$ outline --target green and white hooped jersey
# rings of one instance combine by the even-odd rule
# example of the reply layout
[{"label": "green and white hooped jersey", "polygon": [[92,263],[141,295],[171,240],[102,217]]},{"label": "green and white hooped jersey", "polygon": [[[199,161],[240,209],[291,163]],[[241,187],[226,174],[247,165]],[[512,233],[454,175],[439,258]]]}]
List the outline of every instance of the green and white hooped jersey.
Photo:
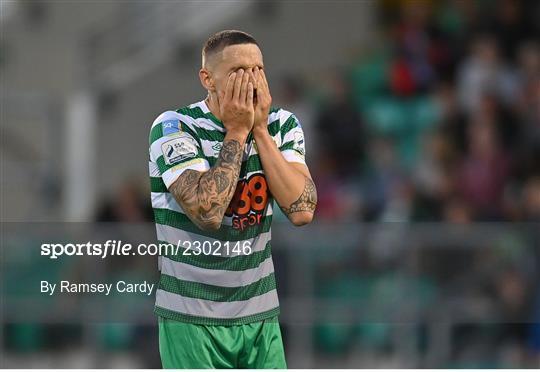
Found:
[{"label": "green and white hooped jersey", "polygon": [[[152,205],[154,212],[158,242],[181,247],[176,250],[168,250],[159,257],[160,282],[156,295],[155,314],[183,322],[213,325],[245,324],[275,316],[280,312],[271,252],[271,227],[273,199],[269,191],[255,142],[251,134],[246,141],[240,174],[235,194],[225,214],[221,228],[216,231],[203,231],[193,224],[167,189],[186,170],[206,171],[215,164],[221,149],[226,131],[220,121],[211,113],[204,100],[178,110],[164,112],[153,123],[150,134],[150,156],[149,167]],[[303,131],[296,117],[284,109],[271,109],[268,122],[268,130],[286,160],[305,164],[305,151]]]}]

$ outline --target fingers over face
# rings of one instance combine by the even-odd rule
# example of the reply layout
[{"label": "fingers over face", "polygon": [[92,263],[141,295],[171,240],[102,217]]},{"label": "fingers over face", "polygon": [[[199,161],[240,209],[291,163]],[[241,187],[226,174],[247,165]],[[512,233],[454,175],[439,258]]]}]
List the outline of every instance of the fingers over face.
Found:
[{"label": "fingers over face", "polygon": [[229,76],[226,87],[225,96],[224,98],[228,100],[234,99],[233,98],[234,90],[234,86],[236,77],[236,73],[234,72],[229,75]]},{"label": "fingers over face", "polygon": [[269,88],[267,80],[263,69],[259,69],[259,77],[261,80],[262,85],[265,89],[268,93],[269,92]]},{"label": "fingers over face", "polygon": [[252,70],[253,79],[254,83],[254,89],[258,89],[260,84],[259,74],[258,71],[258,67],[254,67]]},{"label": "fingers over face", "polygon": [[247,86],[247,90],[246,103],[249,105],[253,105],[254,89],[253,82],[251,81],[250,80]]},{"label": "fingers over face", "polygon": [[249,73],[246,71],[243,75],[242,80],[241,93],[240,98],[240,102],[245,102],[248,88],[248,84],[251,78]]},{"label": "fingers over face", "polygon": [[239,100],[240,95],[241,91],[243,78],[244,74],[244,70],[243,69],[239,69],[236,74],[236,78],[234,88],[234,93],[233,97],[235,100]]},{"label": "fingers over face", "polygon": [[264,87],[264,83],[262,78],[260,74],[261,68],[256,66],[256,67],[253,68],[254,84],[254,89],[257,91],[262,91]]},{"label": "fingers over face", "polygon": [[254,69],[249,69],[247,71],[250,77],[251,82],[253,83],[254,89],[256,88],[257,84],[257,80],[255,74]]}]

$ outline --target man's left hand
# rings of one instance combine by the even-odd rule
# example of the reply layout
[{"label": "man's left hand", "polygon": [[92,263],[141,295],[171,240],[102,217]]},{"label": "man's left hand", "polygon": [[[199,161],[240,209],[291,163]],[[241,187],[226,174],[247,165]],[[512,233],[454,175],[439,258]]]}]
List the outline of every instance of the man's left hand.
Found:
[{"label": "man's left hand", "polygon": [[254,130],[267,130],[268,121],[268,117],[272,101],[267,80],[265,74],[263,70],[256,67],[253,70],[254,79],[256,83],[256,102],[255,107]]}]

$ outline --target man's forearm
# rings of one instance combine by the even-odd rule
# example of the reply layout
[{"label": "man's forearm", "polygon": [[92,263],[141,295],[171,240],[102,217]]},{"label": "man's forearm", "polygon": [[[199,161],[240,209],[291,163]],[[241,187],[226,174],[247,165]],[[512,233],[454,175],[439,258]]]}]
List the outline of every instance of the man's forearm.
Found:
[{"label": "man's forearm", "polygon": [[315,186],[308,173],[303,173],[288,162],[282,155],[266,128],[254,130],[253,131],[260,158],[271,193],[284,213],[289,217],[293,223],[298,224],[308,223],[311,219],[317,203],[317,196]]},{"label": "man's forearm", "polygon": [[170,187],[170,191],[192,221],[203,230],[217,230],[221,225],[224,214],[233,196],[238,181],[241,165],[242,151],[247,135],[228,132],[225,138],[216,164],[206,172],[200,172],[192,170],[185,171]]}]

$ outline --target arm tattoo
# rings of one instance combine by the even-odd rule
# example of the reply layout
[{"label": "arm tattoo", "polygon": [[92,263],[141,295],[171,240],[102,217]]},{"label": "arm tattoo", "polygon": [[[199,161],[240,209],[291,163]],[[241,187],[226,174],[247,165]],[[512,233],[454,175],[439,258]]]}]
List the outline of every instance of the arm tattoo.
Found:
[{"label": "arm tattoo", "polygon": [[241,165],[242,149],[240,143],[235,140],[229,140],[224,142],[217,161],[211,169],[205,172],[201,172],[193,170],[186,170],[171,186],[170,191],[186,213],[195,224],[202,229],[217,229],[221,224],[225,212],[233,196],[238,181]]},{"label": "arm tattoo", "polygon": [[299,198],[288,207],[281,207],[282,211],[288,216],[292,213],[303,211],[314,212],[317,204],[317,194],[314,182],[310,178],[306,177],[305,186],[303,191]]}]

